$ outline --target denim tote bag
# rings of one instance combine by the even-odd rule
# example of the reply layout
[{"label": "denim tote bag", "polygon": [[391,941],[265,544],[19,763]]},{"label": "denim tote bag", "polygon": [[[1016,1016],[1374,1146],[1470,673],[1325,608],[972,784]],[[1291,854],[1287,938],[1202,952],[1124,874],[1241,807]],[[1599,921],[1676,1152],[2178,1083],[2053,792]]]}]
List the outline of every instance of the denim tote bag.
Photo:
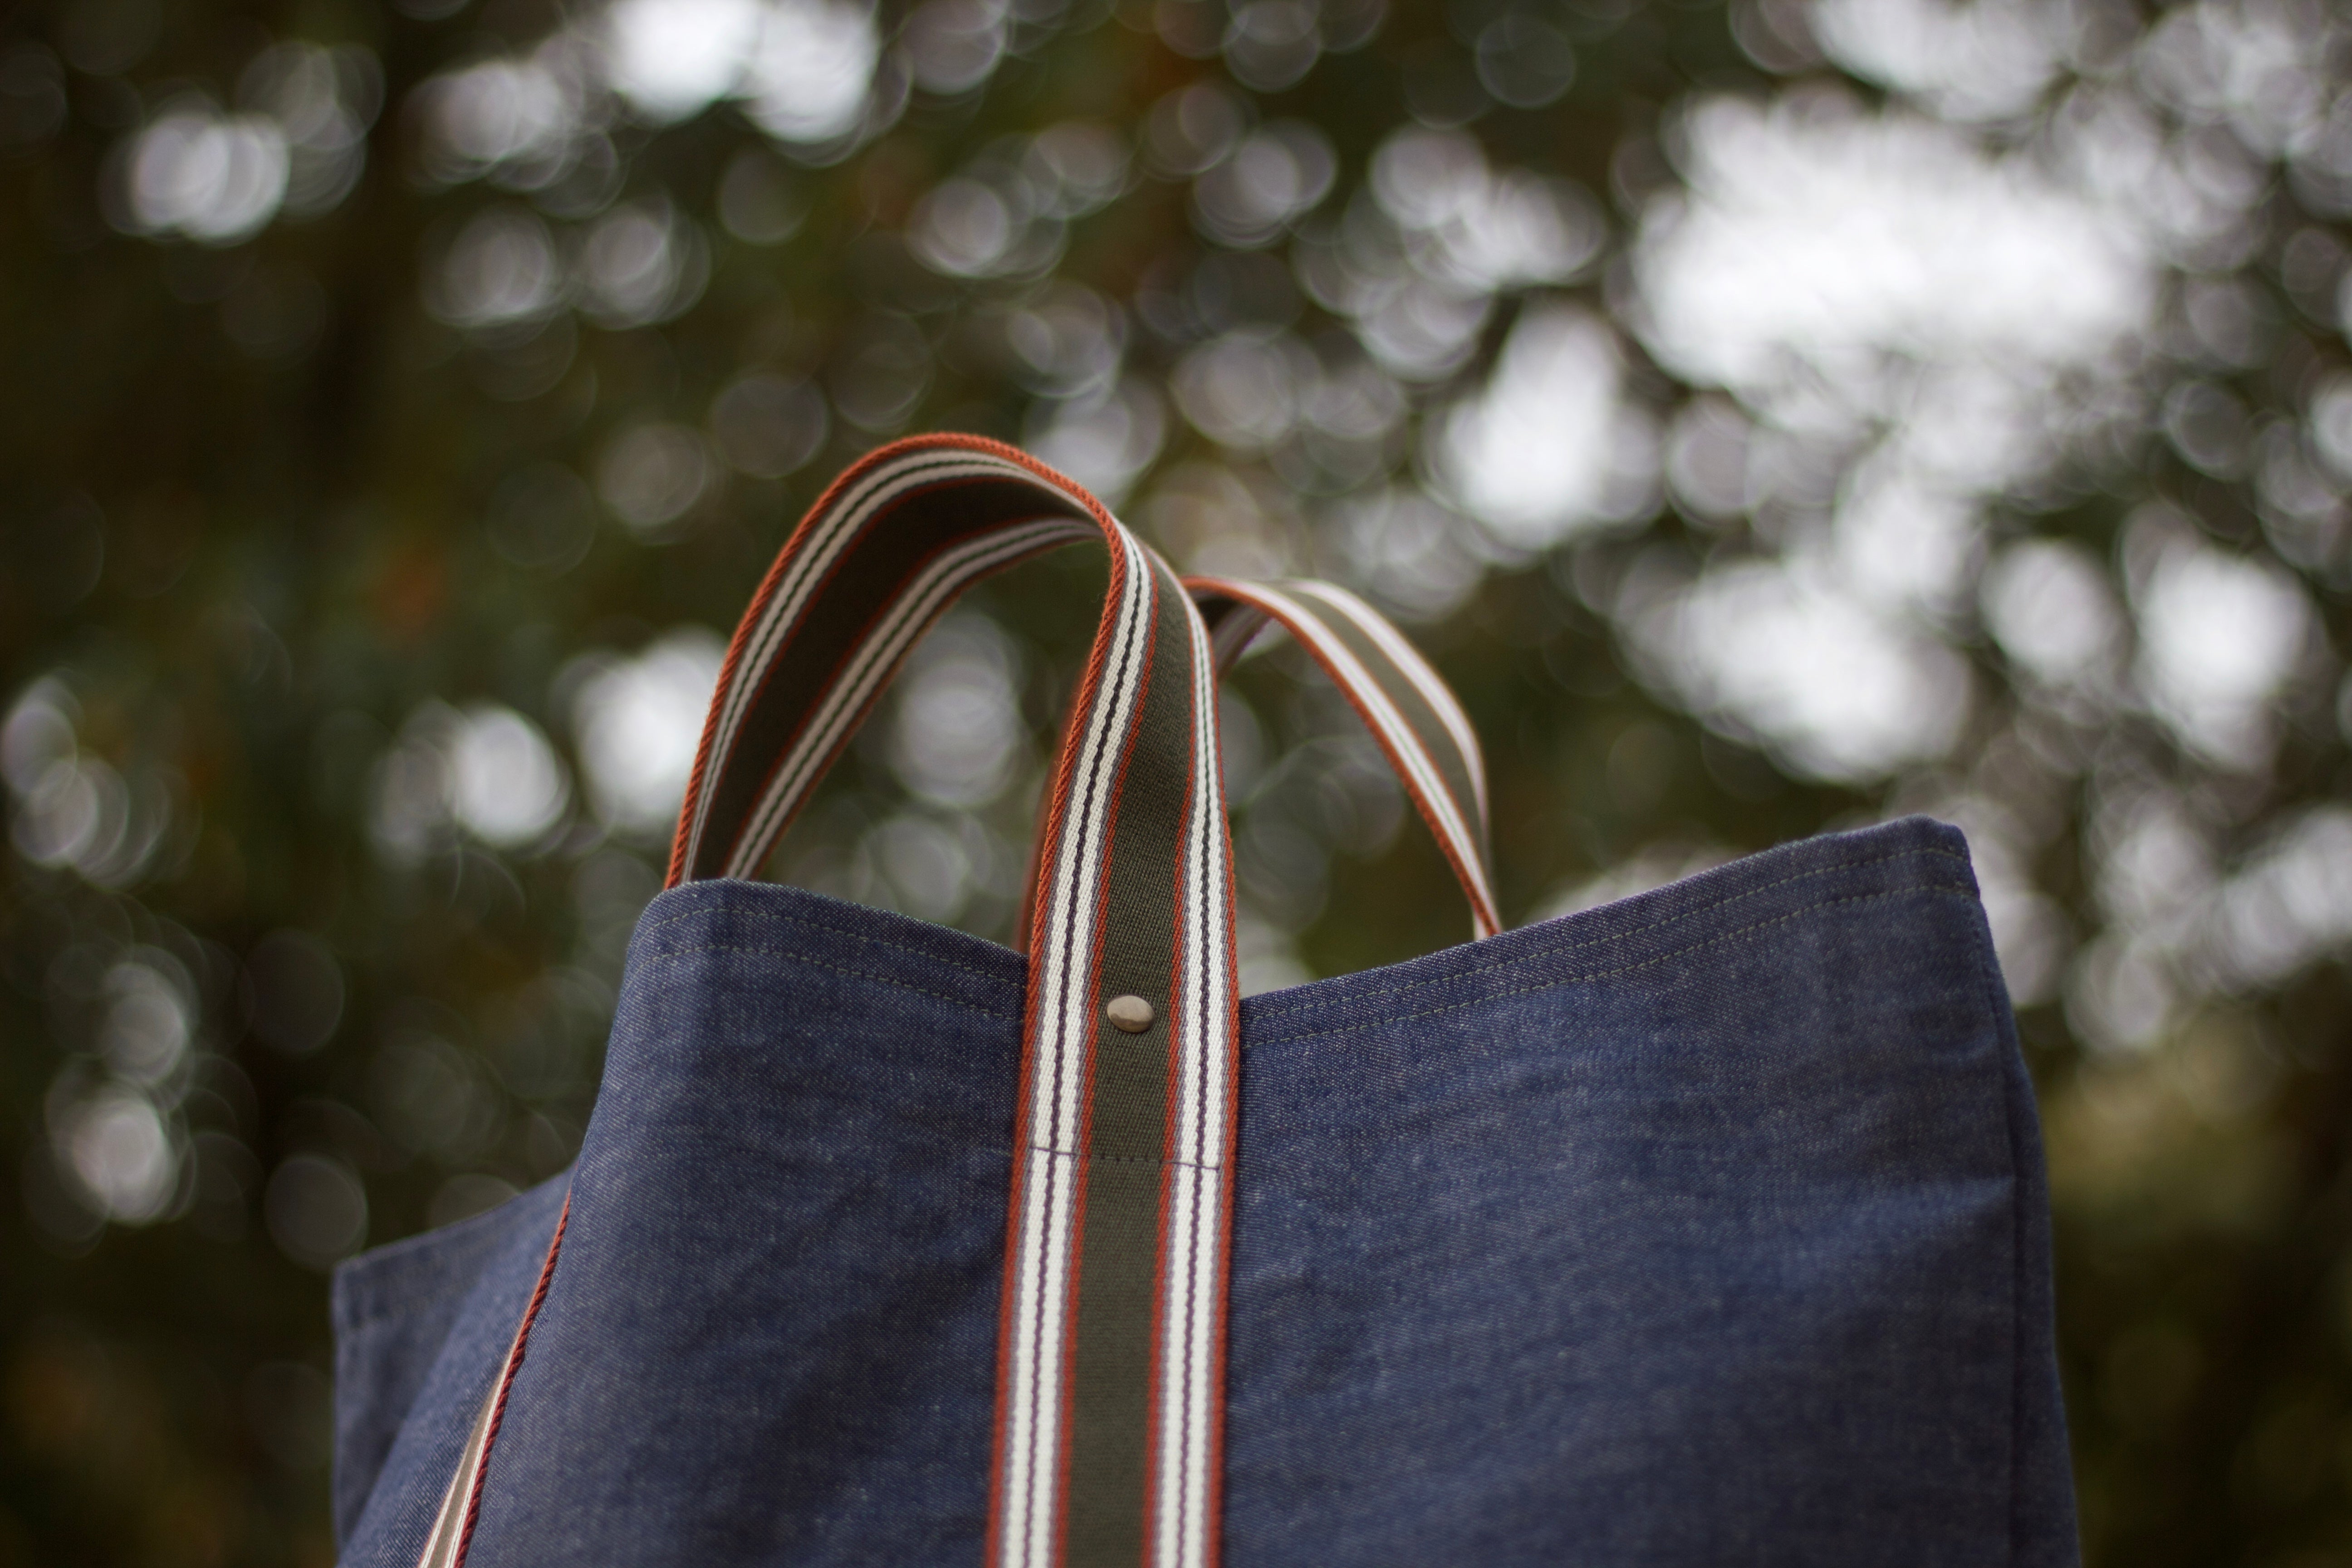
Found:
[{"label": "denim tote bag", "polygon": [[[2053,1339],[2047,1203],[2034,1106],[1961,835],[1921,817],[1786,846],[1614,904],[1505,932],[1489,892],[1485,782],[1475,737],[1431,668],[1367,605],[1327,585],[1180,579],[1078,487],[1009,447],[971,437],[921,437],[869,455],[819,500],[758,590],[721,673],[663,891],[644,912],[629,951],[596,1109],[573,1170],[486,1215],[358,1258],[337,1274],[337,1533],[346,1568],[594,1564],[1370,1567],[1466,1564],[2072,1564],[2078,1553]],[[750,878],[915,639],[969,581],[1076,539],[1108,548],[1111,581],[1044,814],[1024,951]],[[1463,884],[1475,941],[1411,963],[1239,1000],[1215,718],[1216,676],[1271,621],[1295,636],[1361,713]]]}]

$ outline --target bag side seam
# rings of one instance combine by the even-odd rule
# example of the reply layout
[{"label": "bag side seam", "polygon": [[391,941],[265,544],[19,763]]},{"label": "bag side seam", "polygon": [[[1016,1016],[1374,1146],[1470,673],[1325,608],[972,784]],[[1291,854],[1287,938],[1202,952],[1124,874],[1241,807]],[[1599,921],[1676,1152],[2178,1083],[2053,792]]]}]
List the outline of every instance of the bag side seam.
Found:
[{"label": "bag side seam", "polygon": [[[2014,1087],[2006,1080],[2009,1066],[2003,1062],[2001,1093],[2011,1189],[2011,1423],[2006,1521],[2009,1542],[2007,1561],[2014,1566],[2019,1557],[2019,1512],[2022,1489],[2020,1469],[2023,1447],[2025,1407],[2024,1391],[2026,1329],[2024,1298],[2027,1261],[2024,1256],[2029,1230],[2022,1210],[2026,1188],[2020,1159],[2021,1137]],[[1986,1025],[2002,1054],[2016,1057],[2015,1070],[2024,1072],[2021,1044],[2012,1026],[2004,1028],[2005,984],[1979,899],[1979,914],[1971,931]]]}]

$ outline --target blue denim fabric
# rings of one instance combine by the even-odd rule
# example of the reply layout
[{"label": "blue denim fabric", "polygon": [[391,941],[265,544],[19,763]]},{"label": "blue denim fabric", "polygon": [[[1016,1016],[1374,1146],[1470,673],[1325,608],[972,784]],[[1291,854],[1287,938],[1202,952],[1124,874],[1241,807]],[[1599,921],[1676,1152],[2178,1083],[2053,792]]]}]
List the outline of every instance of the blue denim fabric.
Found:
[{"label": "blue denim fabric", "polygon": [[[1659,891],[1396,966],[1247,1001],[1232,1292],[1223,1557],[1230,1568],[1432,1564],[2068,1564],[2076,1560],[2070,1476],[2053,1355],[2046,1202],[2033,1106],[1960,835],[1918,818],[1758,855]],[[1024,961],[988,942],[786,888],[716,880],[662,894],[634,940],[598,1107],[573,1179],[571,1230],[489,1468],[473,1564],[977,1564],[986,1520],[996,1331]],[[472,1222],[357,1260],[339,1277],[339,1522],[351,1568],[409,1568],[537,1274],[561,1182]]]}]

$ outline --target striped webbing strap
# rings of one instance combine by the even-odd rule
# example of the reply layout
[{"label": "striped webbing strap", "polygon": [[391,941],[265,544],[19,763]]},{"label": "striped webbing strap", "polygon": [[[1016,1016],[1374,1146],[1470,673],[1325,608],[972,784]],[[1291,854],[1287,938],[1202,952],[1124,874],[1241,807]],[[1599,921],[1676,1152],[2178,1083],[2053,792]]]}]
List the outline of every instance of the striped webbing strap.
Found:
[{"label": "striped webbing strap", "polygon": [[[721,670],[674,842],[667,884],[754,874],[923,631],[972,581],[1067,542],[1100,538],[1112,556],[1107,599],[1064,740],[1047,809],[1027,942],[1031,960],[999,1349],[989,1568],[1049,1568],[1055,1564],[1205,1568],[1216,1555],[1237,1037],[1229,855],[1215,717],[1215,677],[1269,616],[1290,627],[1362,711],[1469,888],[1479,934],[1495,929],[1485,872],[1484,784],[1475,743],[1441,682],[1383,620],[1352,596],[1299,583],[1267,588],[1199,580],[1222,639],[1165,564],[1080,487],[1012,447],[979,437],[935,435],[874,451],[830,487],[787,542],[740,624]],[[531,1302],[457,1463],[420,1568],[463,1568],[505,1404],[562,1245],[560,1223]]]},{"label": "striped webbing strap", "polygon": [[[958,592],[979,577],[1076,537],[1097,536],[1110,547],[1110,584],[1050,795],[1033,926],[1019,1125],[1002,1318],[991,1560],[1008,1567],[1057,1562],[1188,1564],[1212,1558],[1221,1410],[1223,1299],[1237,1027],[1227,845],[1214,719],[1214,670],[1204,624],[1164,563],[1078,486],[1010,447],[968,437],[906,440],[870,456],[837,481],[788,544],[736,633],[681,820],[670,879],[751,875],[910,647]],[[1150,1022],[1136,1032],[1108,1026],[1107,1005],[1126,996],[1150,1004]]]},{"label": "striped webbing strap", "polygon": [[[990,1563],[1022,1568],[1057,1563],[1186,1565],[1213,1562],[1222,1415],[1223,1336],[1237,1037],[1228,847],[1215,727],[1215,674],[1204,622],[1167,565],[1081,488],[1010,447],[976,437],[944,435],[904,440],[869,454],[829,488],[787,542],[740,624],[721,670],[674,843],[667,884],[754,874],[915,642],[963,587],[1017,562],[1076,539],[1098,538],[1110,551],[1109,587],[1055,774],[1028,950],[1031,958],[1000,1342]],[[430,1568],[462,1565],[506,1394],[527,1346],[527,1320],[469,1441],[423,1561]],[[1111,1027],[1108,1005],[1133,998],[1148,1003],[1148,1023]]]},{"label": "striped webbing strap", "polygon": [[1231,668],[1270,620],[1288,630],[1356,709],[1437,840],[1469,902],[1475,938],[1486,939],[1502,929],[1492,887],[1486,785],[1482,752],[1470,722],[1446,683],[1390,622],[1351,592],[1314,579],[1255,584],[1209,575],[1184,579],[1210,625],[1213,649],[1220,673]]}]

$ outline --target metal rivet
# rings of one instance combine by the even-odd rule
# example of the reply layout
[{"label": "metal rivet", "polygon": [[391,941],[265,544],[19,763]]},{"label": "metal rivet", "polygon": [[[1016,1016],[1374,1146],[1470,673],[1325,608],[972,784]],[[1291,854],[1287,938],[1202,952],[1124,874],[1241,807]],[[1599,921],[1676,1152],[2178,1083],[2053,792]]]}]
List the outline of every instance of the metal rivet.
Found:
[{"label": "metal rivet", "polygon": [[1137,995],[1126,994],[1112,999],[1106,1007],[1107,1017],[1115,1026],[1127,1033],[1139,1033],[1150,1027],[1155,1016],[1153,1008],[1149,1002]]}]

